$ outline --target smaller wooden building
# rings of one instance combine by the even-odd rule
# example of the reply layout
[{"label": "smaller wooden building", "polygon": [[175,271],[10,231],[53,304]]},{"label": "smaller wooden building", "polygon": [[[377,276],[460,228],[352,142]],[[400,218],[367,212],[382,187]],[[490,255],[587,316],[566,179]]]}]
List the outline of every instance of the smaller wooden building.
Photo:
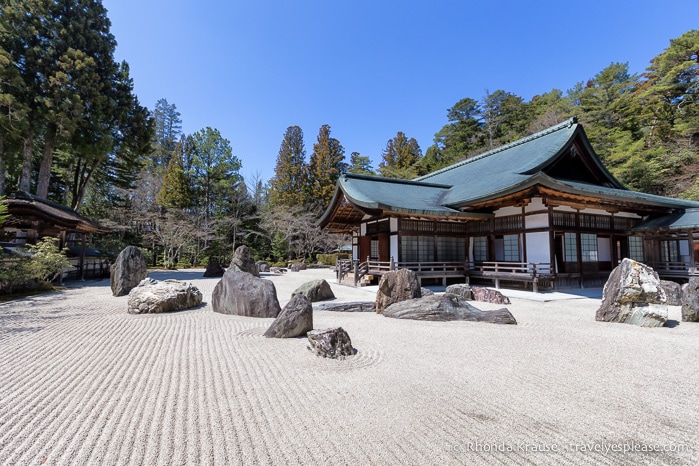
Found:
[{"label": "smaller wooden building", "polygon": [[19,191],[2,201],[7,207],[10,215],[3,226],[3,236],[2,241],[8,248],[36,243],[37,240],[47,236],[59,239],[59,248],[69,248],[69,259],[76,269],[69,275],[83,279],[89,276],[100,276],[105,274],[109,267],[107,255],[95,250],[86,248],[86,235],[108,233],[109,230],[82,216],[72,209],[54,202],[43,199],[23,191]]}]

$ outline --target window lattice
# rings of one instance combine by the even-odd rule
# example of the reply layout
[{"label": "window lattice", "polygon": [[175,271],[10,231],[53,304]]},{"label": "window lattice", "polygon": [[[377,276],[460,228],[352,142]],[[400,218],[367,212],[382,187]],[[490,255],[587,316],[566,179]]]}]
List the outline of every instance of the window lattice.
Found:
[{"label": "window lattice", "polygon": [[582,262],[598,262],[598,248],[597,235],[591,234],[581,234],[580,237]]},{"label": "window lattice", "polygon": [[487,261],[487,237],[473,237],[473,249],[474,261]]},{"label": "window lattice", "polygon": [[512,262],[520,262],[519,249],[519,235],[503,235],[504,255],[504,260]]},{"label": "window lattice", "polygon": [[643,238],[636,236],[632,236],[628,238],[629,252],[629,258],[640,262],[644,262],[643,245]]}]

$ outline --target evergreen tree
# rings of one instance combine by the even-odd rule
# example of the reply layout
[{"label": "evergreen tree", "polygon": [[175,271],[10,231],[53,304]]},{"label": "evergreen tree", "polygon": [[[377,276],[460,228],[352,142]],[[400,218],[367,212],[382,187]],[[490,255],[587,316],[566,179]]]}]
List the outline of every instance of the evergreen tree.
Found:
[{"label": "evergreen tree", "polygon": [[305,160],[305,151],[303,139],[303,132],[299,126],[289,126],[286,131],[279,151],[275,168],[275,175],[270,181],[270,199],[273,205],[292,206],[301,206],[307,203],[306,189],[308,178],[307,166]]},{"label": "evergreen tree", "polygon": [[379,165],[379,171],[382,176],[394,178],[411,179],[417,176],[417,172],[414,166],[422,156],[421,150],[416,140],[413,138],[408,139],[403,132],[399,131],[395,137],[388,140],[385,148],[382,153],[382,160]]},{"label": "evergreen tree", "polygon": [[181,132],[181,126],[182,122],[180,112],[178,112],[175,104],[169,104],[165,98],[157,100],[153,113],[155,137],[154,138],[153,161],[156,166],[166,166],[174,150]]},{"label": "evergreen tree", "polygon": [[357,152],[352,152],[350,158],[350,165],[347,170],[348,172],[356,174],[365,175],[376,175],[371,165],[371,161],[369,157],[363,156]]},{"label": "evergreen tree", "polygon": [[347,165],[344,161],[344,149],[337,139],[330,137],[330,126],[326,124],[320,128],[316,143],[313,147],[313,152],[311,156],[308,170],[309,176],[309,186],[312,190],[309,194],[309,198],[313,202],[317,202],[322,210],[328,205],[335,191],[336,182],[342,172],[346,171]]},{"label": "evergreen tree", "polygon": [[229,140],[223,138],[217,129],[208,127],[192,135],[192,145],[191,168],[194,193],[202,209],[205,222],[209,223],[212,217],[220,213],[226,196],[237,188],[242,179],[239,174],[241,164],[238,158],[233,155]]},{"label": "evergreen tree", "polygon": [[172,156],[168,164],[163,181],[163,184],[157,196],[157,201],[161,206],[169,208],[189,208],[192,204],[191,191],[189,186],[190,182],[183,167],[182,141],[176,145]]},{"label": "evergreen tree", "polygon": [[428,148],[424,165],[429,172],[449,165],[465,158],[479,149],[482,145],[483,136],[482,131],[482,124],[480,120],[481,108],[476,100],[469,98],[465,98],[460,100],[452,107],[447,110],[448,123],[435,135],[433,148]]}]

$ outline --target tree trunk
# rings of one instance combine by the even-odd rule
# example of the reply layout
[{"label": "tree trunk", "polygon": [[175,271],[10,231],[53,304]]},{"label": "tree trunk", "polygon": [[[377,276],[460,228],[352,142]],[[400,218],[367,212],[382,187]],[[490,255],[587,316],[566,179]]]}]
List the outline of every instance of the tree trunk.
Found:
[{"label": "tree trunk", "polygon": [[55,124],[49,124],[47,130],[43,152],[43,156],[39,172],[36,193],[39,198],[47,199],[49,186],[52,162],[52,158],[55,146],[56,128]]},{"label": "tree trunk", "polygon": [[23,160],[18,187],[20,191],[30,192],[31,184],[31,177],[33,153],[33,149],[34,145],[33,136],[30,131],[24,139],[23,146]]},{"label": "tree trunk", "polygon": [[4,141],[0,138],[0,196],[3,196],[5,193],[5,185],[6,169],[6,165],[4,157]]}]

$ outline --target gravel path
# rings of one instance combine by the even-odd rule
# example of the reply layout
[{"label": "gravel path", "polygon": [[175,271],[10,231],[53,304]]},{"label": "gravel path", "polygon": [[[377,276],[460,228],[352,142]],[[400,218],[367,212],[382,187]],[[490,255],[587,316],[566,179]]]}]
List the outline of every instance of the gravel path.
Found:
[{"label": "gravel path", "polygon": [[[215,314],[208,303],[217,279],[201,279],[201,270],[174,273],[150,273],[155,278],[173,277],[191,281],[203,291],[205,304],[197,309],[159,315],[126,315],[126,297],[112,298],[108,281],[92,282],[62,291],[0,304],[0,464],[210,465],[247,464],[693,464],[699,463],[699,324],[676,323],[673,328],[646,329],[624,324],[597,323],[593,318],[600,300],[589,298],[543,302],[514,298],[509,308],[520,324],[509,326],[462,322],[441,323],[393,320],[371,313],[315,312],[315,328],[341,326],[347,330],[358,353],[344,361],[318,359],[307,350],[305,339],[274,340],[261,336],[272,320]],[[331,272],[312,270],[272,278],[283,306],[299,283],[319,277],[328,279],[340,301],[374,300],[372,291],[333,285]],[[614,452],[623,448],[669,450],[652,452]],[[680,321],[680,307],[671,307],[671,320]],[[482,309],[502,307],[479,303]]]}]

